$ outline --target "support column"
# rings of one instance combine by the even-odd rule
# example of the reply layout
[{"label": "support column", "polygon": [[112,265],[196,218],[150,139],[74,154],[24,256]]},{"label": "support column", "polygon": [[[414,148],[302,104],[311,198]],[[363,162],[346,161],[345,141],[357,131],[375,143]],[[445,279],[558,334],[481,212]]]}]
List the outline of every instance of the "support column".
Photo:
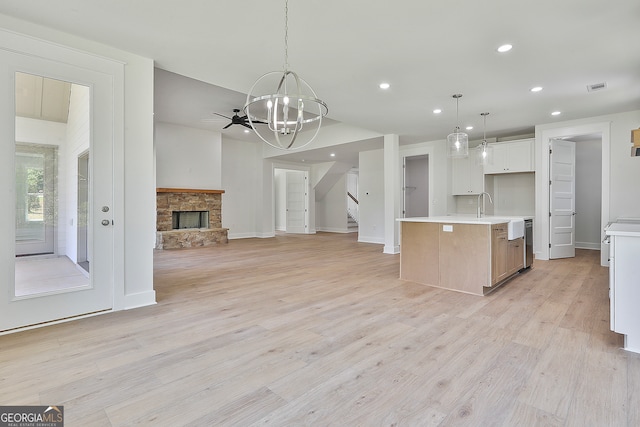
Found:
[{"label": "support column", "polygon": [[400,217],[400,176],[399,135],[391,134],[393,135],[384,135],[384,204],[385,208],[384,217],[384,225],[385,243],[383,253],[390,254],[395,254],[399,253],[399,234],[400,226],[396,219]]}]

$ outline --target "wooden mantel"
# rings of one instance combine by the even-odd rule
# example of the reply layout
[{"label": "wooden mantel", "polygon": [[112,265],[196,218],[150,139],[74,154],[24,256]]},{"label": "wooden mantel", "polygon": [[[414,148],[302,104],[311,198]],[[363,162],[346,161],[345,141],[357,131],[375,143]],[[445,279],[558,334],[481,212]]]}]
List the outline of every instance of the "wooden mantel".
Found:
[{"label": "wooden mantel", "polygon": [[157,193],[194,193],[217,194],[222,194],[226,192],[223,190],[194,189],[174,188],[157,188]]}]

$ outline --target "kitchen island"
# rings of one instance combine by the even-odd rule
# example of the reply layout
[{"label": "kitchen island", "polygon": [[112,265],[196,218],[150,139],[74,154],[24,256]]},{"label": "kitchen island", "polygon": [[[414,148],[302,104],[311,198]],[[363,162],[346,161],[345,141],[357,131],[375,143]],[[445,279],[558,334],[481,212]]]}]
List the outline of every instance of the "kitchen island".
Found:
[{"label": "kitchen island", "polygon": [[486,295],[507,281],[524,268],[525,248],[522,228],[525,217],[499,217],[487,216],[478,218],[469,216],[452,216],[404,218],[397,220],[401,222],[400,278],[436,287],[478,295]]}]

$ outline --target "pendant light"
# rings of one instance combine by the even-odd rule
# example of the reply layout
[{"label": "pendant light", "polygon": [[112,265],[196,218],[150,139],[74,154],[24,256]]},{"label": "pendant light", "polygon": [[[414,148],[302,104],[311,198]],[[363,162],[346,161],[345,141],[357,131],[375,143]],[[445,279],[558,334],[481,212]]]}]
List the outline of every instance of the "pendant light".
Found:
[{"label": "pendant light", "polygon": [[328,107],[323,101],[319,99],[313,89],[293,71],[289,70],[288,57],[288,0],[285,3],[284,71],[277,71],[266,73],[256,81],[249,92],[243,111],[247,115],[248,121],[255,133],[266,143],[276,148],[287,150],[300,148],[310,143],[317,135],[322,123],[322,118],[328,114]]},{"label": "pendant light", "polygon": [[463,94],[455,94],[452,96],[456,101],[456,126],[453,133],[449,134],[447,138],[448,154],[449,157],[468,157],[468,136],[465,132],[460,132],[460,128],[458,124],[458,106],[459,98],[461,98]]},{"label": "pendant light", "polygon": [[485,112],[480,114],[483,118],[483,140],[481,144],[477,148],[476,165],[489,165],[493,164],[493,147],[487,143],[486,134],[486,117],[491,113]]}]

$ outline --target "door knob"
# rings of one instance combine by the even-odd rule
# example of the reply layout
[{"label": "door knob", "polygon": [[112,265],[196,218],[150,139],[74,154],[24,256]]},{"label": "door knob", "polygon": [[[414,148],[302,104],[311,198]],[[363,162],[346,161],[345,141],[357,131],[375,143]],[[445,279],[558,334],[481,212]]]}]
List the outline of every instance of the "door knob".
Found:
[{"label": "door knob", "polygon": [[110,223],[110,221],[106,219],[105,219],[101,221],[101,224],[104,226],[108,226]]}]

